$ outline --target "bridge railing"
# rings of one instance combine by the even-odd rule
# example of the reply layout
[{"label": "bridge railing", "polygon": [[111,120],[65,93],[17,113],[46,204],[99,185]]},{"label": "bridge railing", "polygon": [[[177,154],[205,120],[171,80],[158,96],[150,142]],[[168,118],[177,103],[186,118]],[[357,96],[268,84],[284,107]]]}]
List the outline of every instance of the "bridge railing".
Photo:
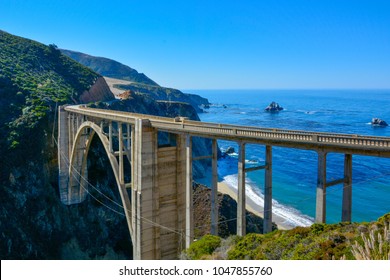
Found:
[{"label": "bridge railing", "polygon": [[[369,146],[390,148],[390,138],[357,135],[351,134],[343,134],[329,133],[313,132],[267,128],[248,127],[229,125],[224,125],[213,123],[208,123],[189,121],[185,120],[182,124],[178,123],[175,124],[177,131],[184,130],[189,132],[193,132],[205,134],[219,135],[240,136],[254,138],[263,138],[279,140],[298,141],[321,143],[340,145]],[[161,128],[172,129],[172,124],[160,123],[162,122],[152,120],[153,125]]]},{"label": "bridge railing", "polygon": [[136,119],[148,119],[153,127],[158,129],[180,133],[192,133],[204,137],[217,137],[222,138],[226,137],[230,138],[239,137],[249,139],[256,139],[273,140],[277,142],[294,142],[304,144],[322,144],[336,146],[352,146],[358,148],[373,148],[386,149],[390,148],[390,138],[386,137],[365,136],[361,135],[303,131],[299,130],[291,130],[272,128],[263,128],[204,122],[188,120],[184,118],[171,118],[131,113],[119,111],[113,111],[100,109],[88,108],[81,106],[70,106],[65,110],[75,113],[105,119],[127,123],[134,124]]}]

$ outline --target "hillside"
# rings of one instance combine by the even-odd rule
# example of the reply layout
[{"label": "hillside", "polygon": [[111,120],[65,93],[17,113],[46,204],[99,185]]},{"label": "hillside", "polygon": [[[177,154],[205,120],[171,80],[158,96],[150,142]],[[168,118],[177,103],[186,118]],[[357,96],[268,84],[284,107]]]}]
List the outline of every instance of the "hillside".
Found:
[{"label": "hillside", "polygon": [[191,104],[197,112],[202,112],[201,105],[208,105],[210,101],[198,95],[184,93],[179,90],[160,86],[145,75],[128,66],[122,64],[116,61],[107,58],[97,57],[82,53],[68,50],[61,50],[62,53],[70,57],[80,63],[90,68],[103,76],[131,82],[127,85],[123,85],[123,82],[113,86],[123,91],[130,90],[139,93],[148,95],[155,100],[173,101],[184,102]]},{"label": "hillside", "polygon": [[[0,174],[0,259],[52,259],[127,258],[131,257],[131,244],[128,238],[127,226],[123,218],[106,211],[89,199],[84,205],[66,206],[59,201],[58,184],[57,149],[52,135],[56,136],[56,106],[64,103],[73,104],[89,101],[110,100],[114,98],[103,78],[98,74],[61,54],[54,45],[49,46],[0,31],[0,150],[1,169]],[[106,193],[113,193],[114,198],[117,194],[96,179]],[[114,177],[107,171],[104,180],[108,181]],[[91,158],[97,154],[98,146],[93,151]],[[112,234],[110,240],[105,237]]]},{"label": "hillside", "polygon": [[[109,102],[115,99],[102,76],[62,54],[55,45],[47,46],[38,42],[16,36],[0,31],[0,190],[0,259],[132,259],[132,247],[125,218],[107,207],[115,208],[101,193],[120,203],[121,199],[116,186],[114,174],[108,166],[108,159],[100,141],[94,137],[88,157],[88,180],[100,191],[92,194],[99,202],[90,195],[82,204],[67,206],[60,202],[58,190],[58,171],[56,137],[57,133],[57,121],[56,108],[62,104],[72,104],[87,103],[91,106],[99,105],[107,108],[161,115],[177,116],[178,114],[195,119],[199,117],[189,104],[158,102],[146,95],[136,94],[129,99]],[[203,139],[196,146],[203,155],[207,145]],[[206,166],[198,165],[193,175],[202,175]]]},{"label": "hillside", "polygon": [[210,104],[208,100],[198,95],[184,93],[179,90],[170,88],[134,83],[130,83],[132,84],[124,85],[125,84],[116,85],[117,88],[124,90],[129,90],[133,91],[137,93],[148,95],[152,98],[159,101],[164,101],[183,102],[191,104],[197,112],[202,112],[202,106]]},{"label": "hillside", "polygon": [[158,84],[142,73],[138,73],[135,69],[113,60],[106,58],[93,56],[79,52],[61,49],[60,51],[67,56],[68,56],[83,65],[89,68],[103,76],[139,83],[156,86],[158,86]]},{"label": "hillside", "polygon": [[[41,124],[55,110],[57,105],[66,103],[73,104],[99,100],[111,100],[113,96],[105,82],[100,75],[62,55],[55,45],[46,46],[37,42],[19,37],[0,31],[0,119],[1,147],[7,151],[17,148],[33,130]],[[3,150],[2,155],[6,154]]]}]

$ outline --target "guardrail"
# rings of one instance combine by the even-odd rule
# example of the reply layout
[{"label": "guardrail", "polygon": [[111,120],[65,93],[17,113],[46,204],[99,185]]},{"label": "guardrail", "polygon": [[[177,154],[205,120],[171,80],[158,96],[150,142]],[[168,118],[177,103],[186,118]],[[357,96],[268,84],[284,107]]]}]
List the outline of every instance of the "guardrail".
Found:
[{"label": "guardrail", "polygon": [[264,128],[212,123],[188,120],[184,118],[173,118],[161,117],[149,115],[90,108],[80,105],[75,106],[69,106],[65,108],[66,111],[96,118],[133,124],[135,123],[136,119],[149,119],[151,126],[161,130],[177,133],[188,133],[196,136],[223,139],[235,139],[250,142],[264,142],[271,141],[276,145],[284,146],[284,144],[296,144],[298,149],[308,145],[311,147],[316,146],[349,147],[355,149],[362,150],[366,149],[370,150],[375,149],[382,152],[385,151],[384,156],[390,156],[390,137],[385,137],[365,136],[353,134],[326,133],[272,128]]}]

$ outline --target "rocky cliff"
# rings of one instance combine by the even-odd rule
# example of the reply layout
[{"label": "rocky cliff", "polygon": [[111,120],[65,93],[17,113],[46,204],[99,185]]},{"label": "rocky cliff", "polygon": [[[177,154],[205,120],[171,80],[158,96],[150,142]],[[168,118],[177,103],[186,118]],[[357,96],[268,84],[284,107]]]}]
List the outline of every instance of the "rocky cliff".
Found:
[{"label": "rocky cliff", "polygon": [[[194,227],[195,231],[195,238],[198,239],[207,234],[210,234],[211,214],[211,190],[203,185],[195,183],[193,186],[194,192],[194,211],[195,223]],[[225,194],[218,193],[219,216],[218,235],[222,237],[227,237],[231,235],[235,235],[237,231],[236,225],[237,223],[236,219],[237,215],[237,202],[229,196]],[[247,220],[246,229],[247,233],[263,233],[263,219],[248,211],[246,213]],[[277,229],[276,224],[273,224],[273,229]]]},{"label": "rocky cliff", "polygon": [[99,101],[107,101],[112,100],[115,98],[111,91],[110,90],[104,78],[103,77],[99,77],[93,85],[87,90],[86,90],[80,95],[79,100],[82,104]]},{"label": "rocky cliff", "polygon": [[157,86],[148,85],[136,83],[132,83],[128,85],[117,85],[117,88],[125,90],[130,90],[134,92],[142,94],[147,95],[156,100],[163,101],[172,101],[183,102],[191,104],[197,112],[202,112],[201,106],[202,107],[210,104],[208,100],[198,95],[192,94],[187,94],[180,91],[176,89]]}]

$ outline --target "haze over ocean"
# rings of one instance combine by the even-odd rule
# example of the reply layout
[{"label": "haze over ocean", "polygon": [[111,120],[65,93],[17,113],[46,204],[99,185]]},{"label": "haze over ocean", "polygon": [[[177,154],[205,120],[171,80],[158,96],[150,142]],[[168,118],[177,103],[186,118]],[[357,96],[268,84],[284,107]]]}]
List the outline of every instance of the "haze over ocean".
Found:
[{"label": "haze over ocean", "polygon": [[[390,137],[390,127],[373,127],[370,123],[372,118],[377,117],[390,122],[390,90],[187,90],[187,92],[198,94],[209,99],[213,105],[199,116],[202,121],[250,126],[267,127],[299,130],[381,136]],[[314,220],[317,171],[317,154],[313,151],[273,147],[273,197],[275,201],[274,210],[288,217],[293,225],[308,225]],[[390,210],[390,159],[353,155],[353,205],[352,220],[357,222],[364,221],[373,221]],[[327,223],[333,223],[341,221],[342,184],[327,189]],[[219,160],[218,171],[220,179],[231,185],[237,186],[237,154],[233,154],[231,157]],[[262,195],[264,179],[264,170],[247,173],[247,186],[250,190],[252,196],[257,196],[256,200],[262,204]],[[327,155],[327,180],[342,178],[343,166],[343,155],[332,153]],[[264,146],[248,144],[246,150],[246,165],[253,166],[264,163]],[[264,111],[265,107],[274,100],[286,109],[279,113],[271,114]],[[219,146],[223,150],[230,146],[237,148],[237,144],[229,141],[218,141]]]}]

